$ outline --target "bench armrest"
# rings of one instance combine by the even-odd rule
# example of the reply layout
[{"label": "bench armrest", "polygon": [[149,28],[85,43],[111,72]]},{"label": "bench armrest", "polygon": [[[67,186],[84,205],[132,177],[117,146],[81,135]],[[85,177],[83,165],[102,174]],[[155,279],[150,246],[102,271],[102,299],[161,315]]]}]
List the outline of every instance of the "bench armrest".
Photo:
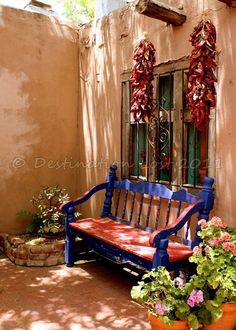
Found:
[{"label": "bench armrest", "polygon": [[107,188],[108,186],[108,182],[104,182],[106,183],[102,183],[95,186],[85,193],[83,196],[79,197],[78,198],[73,200],[67,201],[60,205],[60,210],[63,212],[67,212],[69,208],[74,207],[83,203],[88,200],[91,196],[97,192]]},{"label": "bench armrest", "polygon": [[151,246],[158,247],[159,247],[159,244],[160,240],[165,239],[169,236],[178,232],[185,224],[191,217],[192,215],[204,207],[204,202],[203,200],[199,200],[196,202],[191,204],[183,210],[183,211],[176,220],[167,226],[166,227],[155,230],[150,236],[149,242]]}]

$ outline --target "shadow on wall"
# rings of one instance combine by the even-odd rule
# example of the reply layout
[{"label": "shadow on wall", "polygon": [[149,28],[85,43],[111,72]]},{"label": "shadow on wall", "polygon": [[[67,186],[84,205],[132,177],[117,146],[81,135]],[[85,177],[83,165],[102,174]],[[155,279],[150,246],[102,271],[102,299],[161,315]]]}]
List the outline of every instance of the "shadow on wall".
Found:
[{"label": "shadow on wall", "polygon": [[114,273],[114,266],[97,262],[78,265],[72,268],[67,268],[63,266],[39,268],[27,267],[17,267],[5,259],[0,257],[0,267],[1,271],[0,284],[0,291],[1,295],[0,306],[1,313],[0,318],[1,329],[8,330],[21,328],[27,330],[31,329],[62,330],[81,329],[85,330],[94,329],[100,330],[125,329],[131,329],[135,330],[150,329],[147,321],[146,312],[142,307],[132,301],[130,295],[131,287],[137,282],[137,278],[123,272],[117,269]]},{"label": "shadow on wall", "polygon": [[61,25],[56,19],[31,12],[0,6],[0,38],[2,49],[0,56],[1,67],[0,74],[0,123],[1,151],[0,174],[1,181],[0,196],[3,206],[0,212],[1,223],[0,231],[20,232],[24,227],[15,216],[17,211],[28,208],[29,201],[33,195],[37,193],[43,185],[54,185],[59,184],[67,189],[71,196],[76,196],[77,170],[75,164],[78,156],[77,135],[78,91],[78,64],[77,33],[69,27]]},{"label": "shadow on wall", "polygon": [[24,92],[25,88],[31,82],[24,72],[15,73],[6,68],[2,68],[0,74],[0,82],[1,90],[0,97],[1,111],[0,116],[2,141],[3,141],[1,148],[1,153],[4,157],[1,163],[0,176],[2,187],[7,188],[6,185],[7,180],[13,176],[16,169],[24,166],[24,160],[31,152],[32,147],[36,144],[40,142],[39,129],[39,125],[29,117],[27,119],[27,114],[29,111],[30,105],[29,98],[29,94]]},{"label": "shadow on wall", "polygon": [[[81,88],[81,106],[82,110],[79,121],[81,122],[80,138],[82,150],[81,158],[84,160],[84,167],[80,167],[80,178],[86,179],[81,184],[81,190],[85,191],[94,184],[104,181],[111,163],[115,161],[120,163],[121,115],[120,110],[121,106],[120,81],[121,68],[119,43],[117,41],[116,20],[113,15],[104,17],[96,23],[96,30],[90,29],[86,27],[81,30],[80,56]],[[101,207],[101,200],[97,198],[90,202],[89,214],[95,214]],[[88,211],[81,210],[83,213]],[[83,43],[87,40],[87,44]]]},{"label": "shadow on wall", "polygon": [[236,142],[235,125],[236,116],[235,112],[236,96],[235,92],[236,78],[236,60],[235,56],[236,52],[236,42],[235,38],[236,28],[236,11],[232,8],[226,7],[225,11],[219,11],[215,18],[214,22],[218,31],[217,40],[217,47],[219,52],[218,71],[217,96],[216,123],[216,160],[218,164],[216,167],[216,181],[217,185],[216,190],[216,204],[215,213],[226,221],[229,225],[236,226],[235,217],[236,211],[235,188],[236,184],[235,169]]}]

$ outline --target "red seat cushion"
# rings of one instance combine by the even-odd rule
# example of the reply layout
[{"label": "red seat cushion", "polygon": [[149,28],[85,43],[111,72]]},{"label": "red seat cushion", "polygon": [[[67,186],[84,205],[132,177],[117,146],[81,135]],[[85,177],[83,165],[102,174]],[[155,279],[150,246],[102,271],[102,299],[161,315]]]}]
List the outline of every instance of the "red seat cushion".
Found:
[{"label": "red seat cushion", "polygon": [[[150,234],[146,232],[136,228],[134,228],[125,224],[114,221],[108,218],[88,218],[86,219],[78,220],[77,222],[69,224],[71,225],[69,226],[78,231],[88,234],[116,247],[150,261],[153,259],[153,255],[155,252],[155,248],[151,246],[149,242]],[[183,260],[191,256],[192,255],[192,251],[190,247],[174,242],[170,242],[167,250],[169,257],[169,261],[171,262]]]}]

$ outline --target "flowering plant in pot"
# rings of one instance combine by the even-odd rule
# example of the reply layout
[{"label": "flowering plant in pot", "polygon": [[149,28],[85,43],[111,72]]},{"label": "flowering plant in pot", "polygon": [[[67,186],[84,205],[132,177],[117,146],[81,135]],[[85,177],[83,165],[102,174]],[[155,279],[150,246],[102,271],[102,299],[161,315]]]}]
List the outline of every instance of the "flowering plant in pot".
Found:
[{"label": "flowering plant in pot", "polygon": [[226,325],[224,320],[224,330],[232,330],[236,328],[236,243],[236,228],[229,228],[219,217],[213,217],[210,221],[202,220],[198,221],[202,229],[197,233],[201,239],[201,243],[193,249],[194,253],[190,258],[190,262],[196,264],[196,274],[194,274],[186,285],[187,291],[195,290],[202,291],[203,301],[199,309],[196,309],[194,301],[191,302],[191,307],[196,310],[194,311],[199,323],[204,324],[206,329],[208,324],[212,324],[213,328],[211,329],[216,329],[216,321],[222,317],[225,304],[230,304],[231,311],[233,311],[234,318],[232,325]]},{"label": "flowering plant in pot", "polygon": [[[191,313],[191,308],[188,304],[188,300],[191,296],[186,288],[184,276],[182,276],[173,279],[168,271],[163,267],[158,267],[158,269],[150,271],[143,275],[142,280],[138,282],[138,285],[134,286],[131,291],[131,297],[140,303],[148,309],[148,316],[153,329],[189,329],[189,325],[194,329],[198,329],[199,324],[196,324],[195,315]],[[198,298],[199,304],[202,300],[201,294]],[[197,297],[199,295],[197,291],[196,293]]]},{"label": "flowering plant in pot", "polygon": [[[187,282],[182,277],[172,279],[168,271],[162,267],[158,267],[157,271],[153,270],[145,274],[140,282],[132,288],[131,293],[132,298],[136,300],[148,308],[149,315],[156,317],[158,320],[163,322],[162,329],[173,329],[177,321],[186,321],[181,324],[179,329],[199,329],[203,327],[210,330],[217,330],[216,322],[222,317],[223,311],[222,303],[229,303],[235,310],[231,315],[236,315],[236,234],[236,229],[227,227],[220,218],[214,217],[208,222],[202,219],[199,223],[201,230],[198,234],[202,240],[200,244],[194,248],[194,252],[192,257],[190,257],[190,262],[195,264],[196,268],[194,273]],[[236,321],[234,316],[233,323],[227,326],[224,320],[223,330],[234,330],[236,327]]]}]

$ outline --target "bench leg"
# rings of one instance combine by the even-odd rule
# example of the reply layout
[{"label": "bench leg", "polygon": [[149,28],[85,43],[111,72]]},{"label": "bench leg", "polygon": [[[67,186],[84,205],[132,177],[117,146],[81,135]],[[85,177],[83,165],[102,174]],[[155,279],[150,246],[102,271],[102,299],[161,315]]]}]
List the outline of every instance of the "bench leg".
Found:
[{"label": "bench leg", "polygon": [[71,234],[67,234],[65,241],[65,262],[68,268],[69,267],[73,267],[75,259],[75,236]]},{"label": "bench leg", "polygon": [[159,245],[156,250],[153,257],[153,262],[152,267],[155,269],[157,269],[158,266],[162,266],[166,267],[169,263],[169,257],[167,253],[168,241],[168,239],[162,239],[161,241],[160,239]]}]

